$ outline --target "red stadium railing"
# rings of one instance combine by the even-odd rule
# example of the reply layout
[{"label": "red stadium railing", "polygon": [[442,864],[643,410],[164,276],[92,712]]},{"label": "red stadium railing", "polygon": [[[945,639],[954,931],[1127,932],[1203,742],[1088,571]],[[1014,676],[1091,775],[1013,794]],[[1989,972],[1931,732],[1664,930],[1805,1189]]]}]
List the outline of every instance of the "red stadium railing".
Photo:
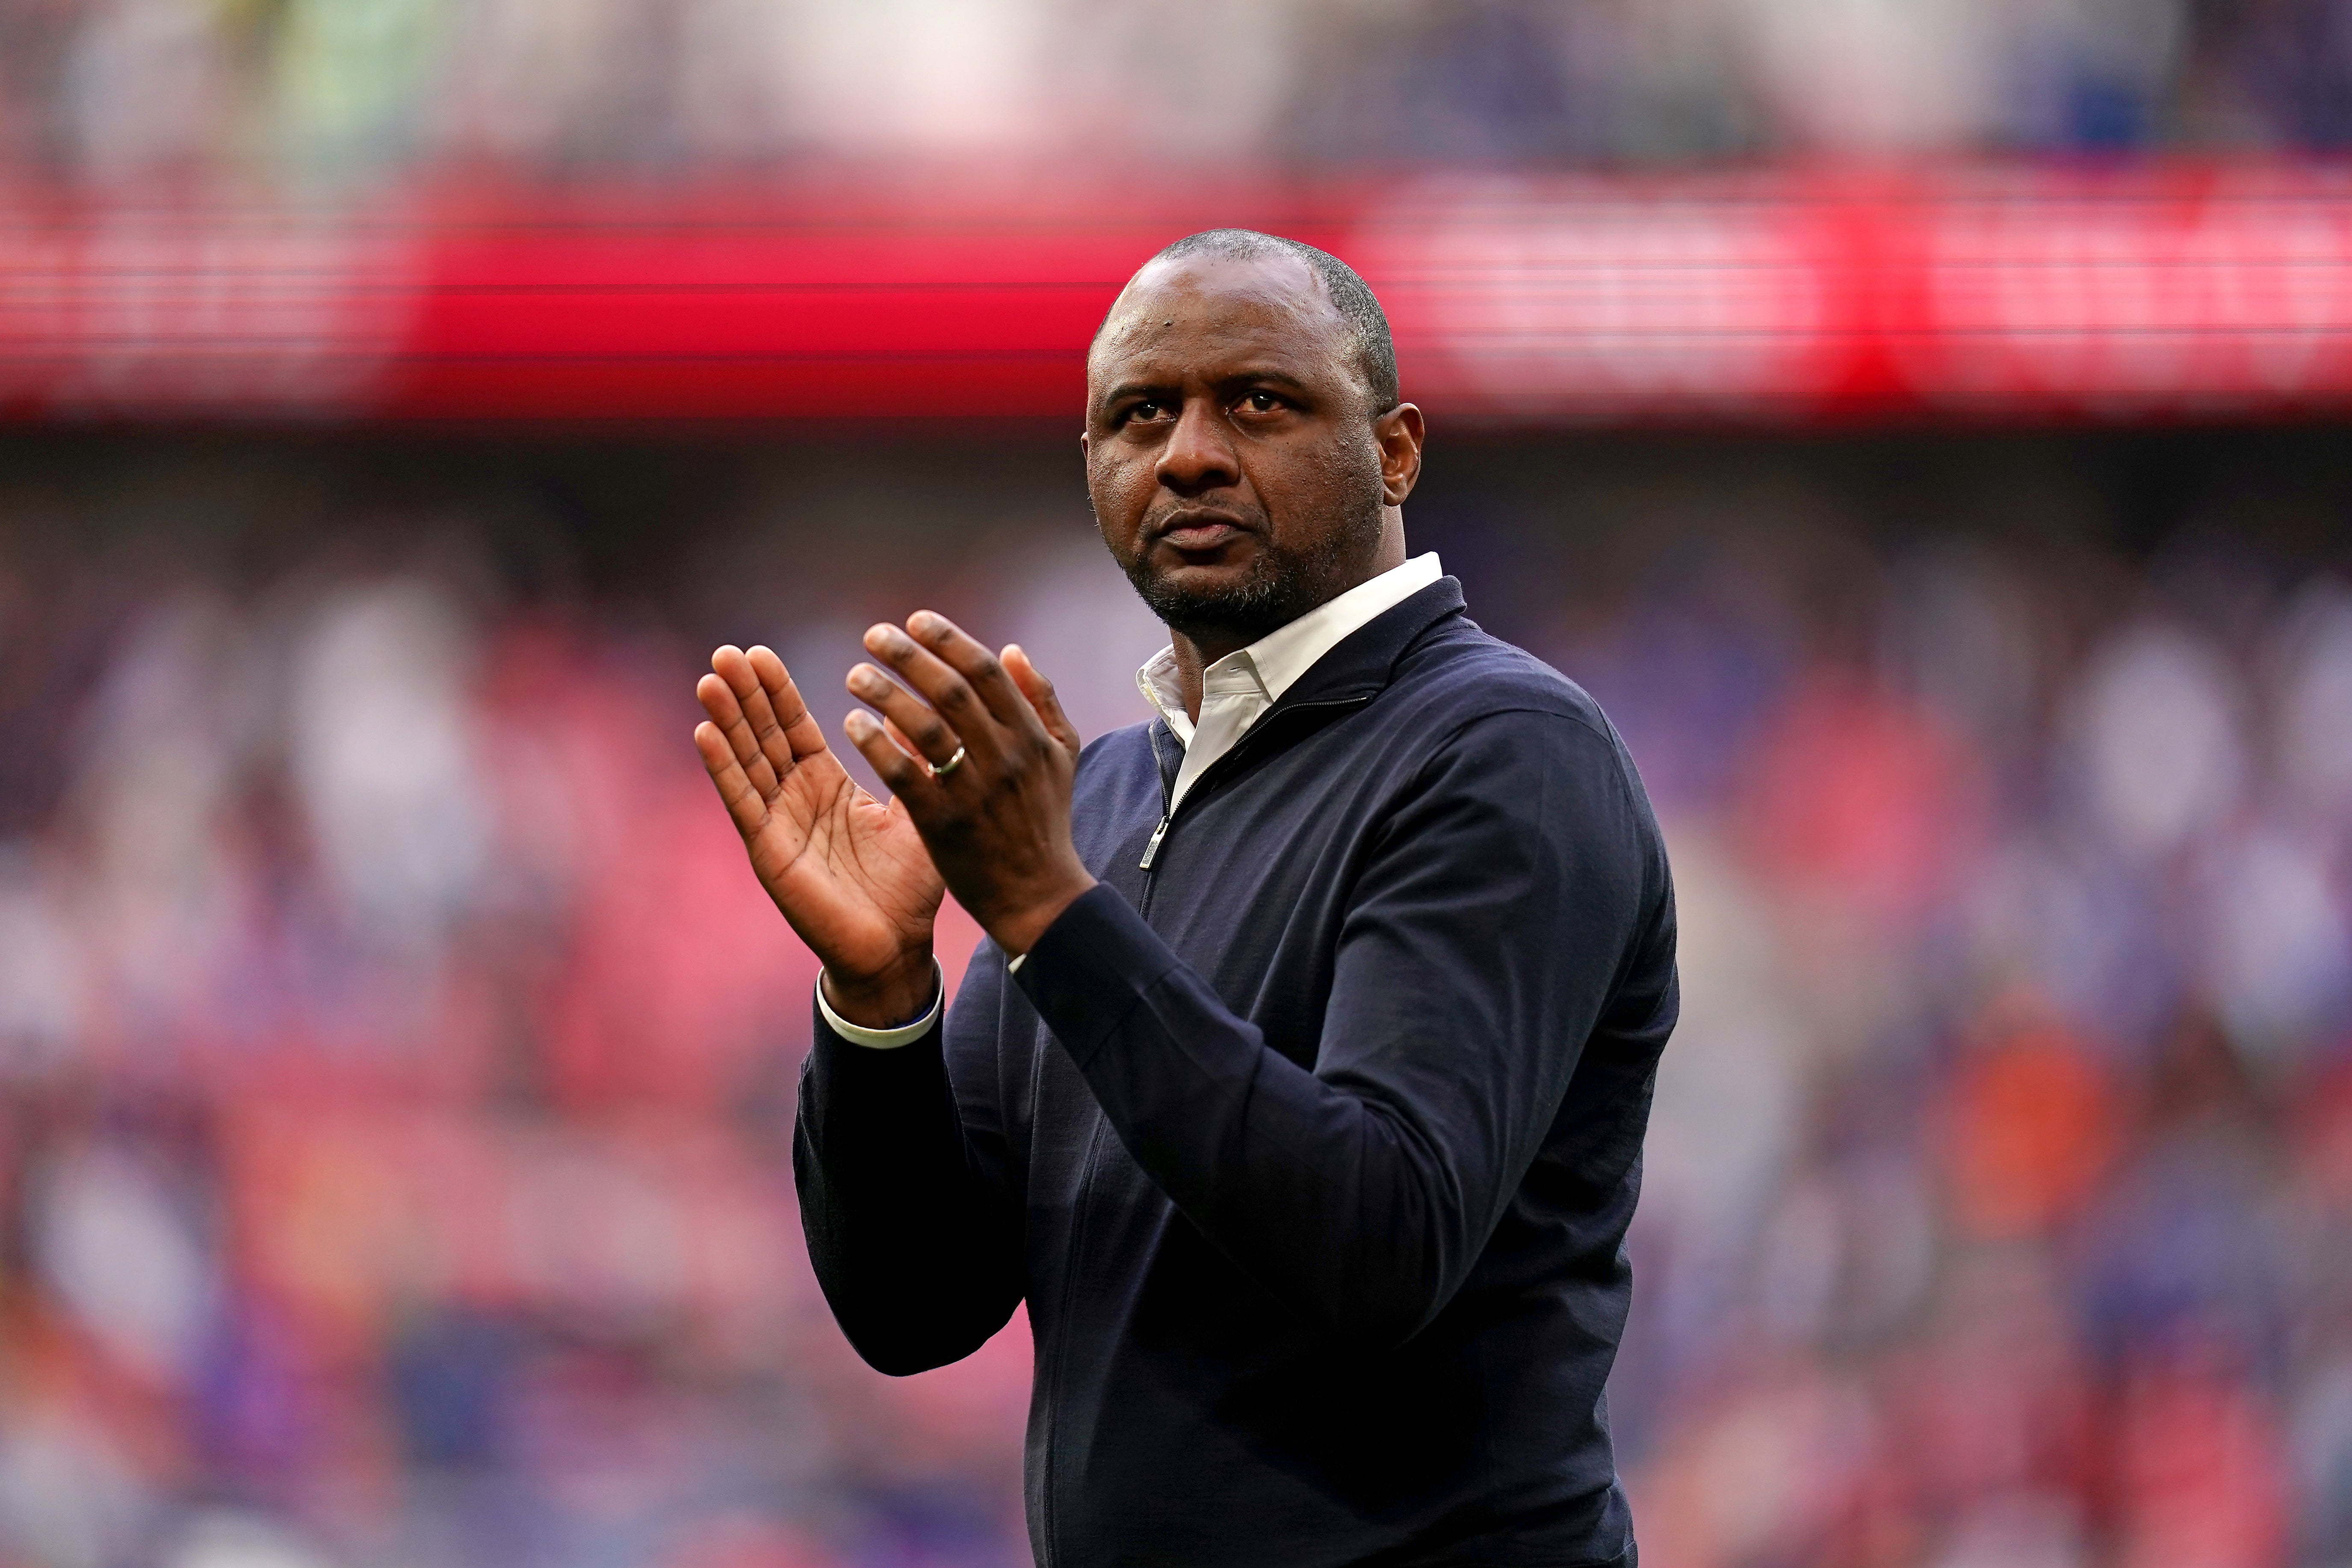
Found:
[{"label": "red stadium railing", "polygon": [[1786,171],[1651,178],[1436,176],[1311,188],[1225,182],[1130,190],[1024,181],[810,176],[754,190],[500,194],[443,185],[352,205],[0,191],[0,412],[11,417],[872,418],[1076,416],[1085,342],[1123,277],[1162,241],[1214,223],[1271,227],[1332,247],[1365,271],[1391,312],[1410,393],[1447,417],[1495,423],[2269,415],[2352,407],[2352,170],[2299,166],[2142,166],[2104,170],[1947,169],[1872,174]]}]

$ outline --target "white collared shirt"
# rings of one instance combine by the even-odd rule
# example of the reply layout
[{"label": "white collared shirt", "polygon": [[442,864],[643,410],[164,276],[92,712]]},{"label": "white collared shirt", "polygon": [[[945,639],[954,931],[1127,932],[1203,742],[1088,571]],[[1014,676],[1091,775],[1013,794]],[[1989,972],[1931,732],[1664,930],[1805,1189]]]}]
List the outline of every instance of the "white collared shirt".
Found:
[{"label": "white collared shirt", "polygon": [[[1172,643],[1148,660],[1137,672],[1138,689],[1161,717],[1186,754],[1170,795],[1168,816],[1173,813],[1202,773],[1225,754],[1281,696],[1347,637],[1443,576],[1439,557],[1429,552],[1366,581],[1206,668],[1198,723],[1186,711],[1179,685]],[[818,1005],[827,1026],[844,1039],[878,1049],[911,1044],[929,1029],[944,1003],[943,986],[923,1016],[894,1029],[872,1029],[847,1023],[835,1013],[818,985]],[[1013,959],[1008,967],[1016,971],[1025,954]]]},{"label": "white collared shirt", "polygon": [[1256,641],[1210,664],[1203,672],[1200,718],[1196,723],[1186,712],[1178,681],[1173,647],[1164,647],[1137,672],[1138,688],[1160,715],[1186,753],[1168,802],[1171,816],[1202,773],[1234,748],[1252,725],[1294,684],[1348,636],[1441,577],[1439,557],[1432,552],[1412,559],[1343,593]]}]

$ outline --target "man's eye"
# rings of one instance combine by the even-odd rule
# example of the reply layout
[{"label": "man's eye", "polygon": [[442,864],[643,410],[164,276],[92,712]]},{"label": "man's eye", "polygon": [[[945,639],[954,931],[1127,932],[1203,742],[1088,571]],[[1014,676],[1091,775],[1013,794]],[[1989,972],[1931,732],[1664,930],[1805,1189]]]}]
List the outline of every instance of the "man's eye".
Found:
[{"label": "man's eye", "polygon": [[1262,390],[1246,394],[1241,405],[1252,412],[1266,414],[1281,406],[1281,400],[1273,394]]},{"label": "man's eye", "polygon": [[1157,421],[1168,413],[1167,405],[1156,400],[1142,400],[1132,405],[1129,412],[1129,421]]}]

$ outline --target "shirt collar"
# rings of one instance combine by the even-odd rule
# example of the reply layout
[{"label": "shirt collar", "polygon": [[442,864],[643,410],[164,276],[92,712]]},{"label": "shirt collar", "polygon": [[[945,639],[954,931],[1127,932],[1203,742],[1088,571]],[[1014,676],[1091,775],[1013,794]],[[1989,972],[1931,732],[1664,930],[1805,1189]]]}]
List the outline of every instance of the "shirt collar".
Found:
[{"label": "shirt collar", "polygon": [[[1209,667],[1203,678],[1213,686],[1220,678],[1255,679],[1270,706],[1343,639],[1385,612],[1441,578],[1443,570],[1436,553],[1428,552],[1355,586]],[[1138,688],[1181,742],[1189,747],[1194,727],[1184,708],[1171,644],[1154,655],[1137,672]]]}]

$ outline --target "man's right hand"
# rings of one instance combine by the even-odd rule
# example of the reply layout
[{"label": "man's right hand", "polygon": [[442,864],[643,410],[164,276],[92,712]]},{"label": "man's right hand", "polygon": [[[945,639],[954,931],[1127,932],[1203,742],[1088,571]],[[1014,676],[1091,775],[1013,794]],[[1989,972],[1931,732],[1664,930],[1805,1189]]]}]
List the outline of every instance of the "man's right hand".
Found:
[{"label": "man's right hand", "polygon": [[841,1017],[867,1027],[890,1027],[919,1016],[935,997],[932,928],[945,887],[903,805],[877,800],[856,784],[831,752],[779,657],[762,646],[746,652],[730,645],[718,649],[696,693],[709,718],[694,731],[697,748],[746,846],[753,869],[790,924],[824,963],[827,1001]]}]

